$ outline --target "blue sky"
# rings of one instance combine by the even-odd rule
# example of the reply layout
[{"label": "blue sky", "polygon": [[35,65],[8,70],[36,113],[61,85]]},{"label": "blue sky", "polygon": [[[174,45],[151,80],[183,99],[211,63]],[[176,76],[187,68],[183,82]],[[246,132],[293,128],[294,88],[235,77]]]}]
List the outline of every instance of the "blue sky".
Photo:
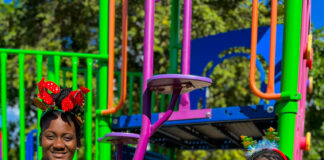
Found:
[{"label": "blue sky", "polygon": [[323,8],[324,4],[324,0],[312,0],[312,7],[311,5],[312,9],[311,15],[312,23],[313,23],[315,28],[320,28],[324,26],[324,13]]}]

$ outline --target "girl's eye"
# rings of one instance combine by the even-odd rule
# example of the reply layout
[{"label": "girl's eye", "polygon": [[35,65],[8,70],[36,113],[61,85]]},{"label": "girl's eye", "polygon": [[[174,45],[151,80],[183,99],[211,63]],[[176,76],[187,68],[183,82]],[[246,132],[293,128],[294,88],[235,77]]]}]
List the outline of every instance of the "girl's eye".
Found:
[{"label": "girl's eye", "polygon": [[50,140],[54,140],[55,137],[53,135],[49,135],[45,137]]},{"label": "girl's eye", "polygon": [[72,139],[72,137],[64,137],[62,138],[66,141],[71,141]]}]

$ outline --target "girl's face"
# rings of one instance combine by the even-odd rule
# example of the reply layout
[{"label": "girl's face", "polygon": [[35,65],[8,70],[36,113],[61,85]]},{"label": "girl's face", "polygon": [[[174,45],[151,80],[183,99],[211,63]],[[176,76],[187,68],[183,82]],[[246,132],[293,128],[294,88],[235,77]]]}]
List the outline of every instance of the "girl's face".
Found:
[{"label": "girl's face", "polygon": [[77,141],[76,132],[74,124],[71,119],[63,120],[62,121],[61,115],[57,115],[57,117],[52,116],[45,122],[44,127],[42,133],[40,137],[40,143],[42,147],[43,154],[43,158],[46,160],[72,160],[76,149],[77,149]]}]

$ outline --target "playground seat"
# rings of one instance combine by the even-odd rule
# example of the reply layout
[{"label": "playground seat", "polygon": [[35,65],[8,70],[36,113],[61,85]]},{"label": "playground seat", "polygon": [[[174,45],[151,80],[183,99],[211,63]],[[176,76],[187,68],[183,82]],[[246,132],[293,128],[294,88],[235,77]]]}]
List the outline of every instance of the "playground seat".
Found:
[{"label": "playground seat", "polygon": [[106,142],[110,142],[114,144],[116,144],[116,148],[117,152],[116,151],[117,156],[117,160],[122,160],[123,158],[122,154],[124,144],[136,144],[138,139],[139,139],[139,135],[137,134],[132,133],[116,132],[112,132],[107,134],[103,137],[98,138],[98,140],[96,141],[104,143]]}]

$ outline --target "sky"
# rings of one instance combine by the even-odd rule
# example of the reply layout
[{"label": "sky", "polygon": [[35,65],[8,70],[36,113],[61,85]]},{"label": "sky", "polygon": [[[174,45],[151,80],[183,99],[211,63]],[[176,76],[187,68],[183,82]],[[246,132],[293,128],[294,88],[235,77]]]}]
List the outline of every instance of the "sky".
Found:
[{"label": "sky", "polygon": [[312,7],[311,5],[312,9],[311,15],[312,23],[313,23],[315,28],[317,29],[323,27],[324,25],[324,11],[322,10],[324,5],[324,0],[312,0]]}]

